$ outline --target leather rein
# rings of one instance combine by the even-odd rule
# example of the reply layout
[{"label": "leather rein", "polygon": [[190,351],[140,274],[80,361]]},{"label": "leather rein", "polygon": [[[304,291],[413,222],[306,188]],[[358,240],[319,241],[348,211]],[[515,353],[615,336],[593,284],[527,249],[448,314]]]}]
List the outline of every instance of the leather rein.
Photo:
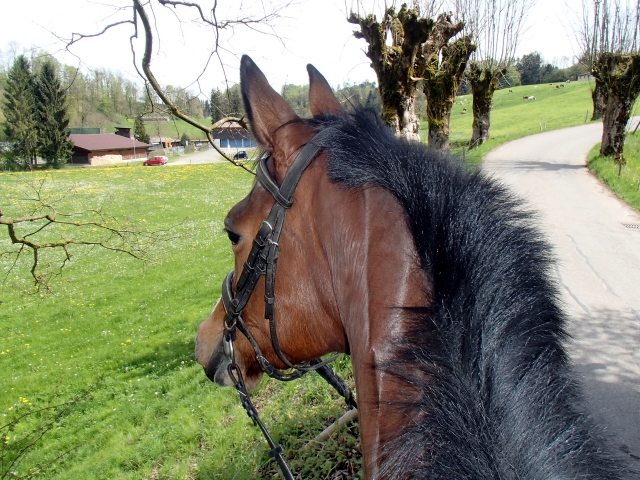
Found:
[{"label": "leather rein", "polygon": [[[287,212],[293,203],[293,194],[303,173],[322,148],[316,144],[320,138],[335,133],[332,128],[327,128],[318,133],[311,141],[304,146],[293,162],[279,186],[268,170],[267,164],[270,154],[260,159],[256,172],[257,177],[261,184],[276,200],[266,220],[262,221],[246,262],[236,284],[235,295],[232,287],[235,273],[234,269],[226,276],[222,286],[222,301],[226,313],[223,337],[224,354],[229,359],[228,372],[241,399],[242,404],[249,416],[261,430],[271,448],[270,455],[276,459],[283,473],[285,479],[294,479],[282,456],[282,447],[274,443],[265,427],[259,419],[258,414],[249,397],[239,367],[235,362],[234,345],[238,329],[247,338],[255,351],[256,359],[265,374],[280,381],[290,381],[301,377],[309,371],[316,371],[343,396],[350,408],[358,408],[350,387],[333,370],[328,364],[341,355],[335,354],[324,360],[318,359],[300,364],[294,364],[288,360],[282,351],[277,336],[275,318],[275,283],[277,262],[280,251],[278,243]],[[258,282],[265,275],[265,317],[269,322],[271,341],[276,354],[290,371],[284,371],[277,368],[265,358],[257,342],[247,327],[242,317],[242,312],[251,297]]]}]

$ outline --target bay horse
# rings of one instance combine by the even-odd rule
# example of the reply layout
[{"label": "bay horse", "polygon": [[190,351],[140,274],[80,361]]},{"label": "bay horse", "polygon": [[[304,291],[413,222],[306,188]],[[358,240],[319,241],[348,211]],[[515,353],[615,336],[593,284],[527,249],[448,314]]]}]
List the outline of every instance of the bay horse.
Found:
[{"label": "bay horse", "polygon": [[[241,90],[253,136],[270,155],[261,164],[264,171],[247,196],[230,210],[224,222],[235,257],[235,268],[223,285],[223,299],[198,329],[195,357],[211,380],[224,387],[235,382],[230,359],[234,360],[249,390],[259,385],[265,365],[282,370],[336,351],[351,354],[355,378],[364,469],[368,479],[623,479],[631,475],[581,408],[579,386],[572,376],[565,347],[567,336],[558,290],[550,276],[553,261],[549,246],[535,229],[532,213],[503,186],[441,154],[394,136],[376,114],[365,110],[345,111],[322,75],[310,64],[309,106],[314,119],[300,119],[247,55],[241,59]],[[272,245],[278,259],[278,276],[257,272],[251,294],[240,293],[247,281],[244,272],[252,269],[256,244],[265,243],[263,229],[273,230],[273,210],[284,204],[288,212]],[[244,328],[231,343],[230,317],[241,319]],[[289,199],[281,194],[293,169],[298,171]],[[302,168],[296,163],[298,156],[306,156]]]}]

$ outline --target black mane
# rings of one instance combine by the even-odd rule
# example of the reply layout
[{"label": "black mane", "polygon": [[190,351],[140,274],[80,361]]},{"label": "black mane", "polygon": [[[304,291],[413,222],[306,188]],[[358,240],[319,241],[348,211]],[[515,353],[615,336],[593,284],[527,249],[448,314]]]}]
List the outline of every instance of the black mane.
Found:
[{"label": "black mane", "polygon": [[[410,421],[387,448],[381,474],[385,478],[470,479],[623,479],[631,475],[608,449],[589,417],[581,412],[579,386],[571,377],[568,358],[564,348],[566,319],[559,306],[558,290],[549,277],[552,260],[549,247],[532,225],[532,214],[504,187],[479,172],[471,172],[458,162],[414,143],[397,139],[377,116],[367,111],[358,111],[350,117],[321,117],[310,122],[320,128],[332,126],[337,132],[321,142],[329,153],[329,177],[349,188],[378,186],[391,191],[404,207],[421,262],[433,285],[434,305],[426,311],[406,311],[413,324],[413,334],[400,349],[400,359],[385,367],[408,381],[420,383],[424,394],[418,403],[404,406],[421,421]],[[410,374],[417,364],[436,381],[425,381]]]}]

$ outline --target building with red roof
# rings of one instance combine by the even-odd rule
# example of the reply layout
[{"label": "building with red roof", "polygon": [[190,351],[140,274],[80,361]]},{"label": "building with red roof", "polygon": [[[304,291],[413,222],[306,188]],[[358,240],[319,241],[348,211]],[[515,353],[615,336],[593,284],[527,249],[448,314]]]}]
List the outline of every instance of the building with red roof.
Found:
[{"label": "building with red roof", "polygon": [[107,164],[119,163],[124,160],[145,159],[147,155],[147,149],[151,146],[149,144],[117,134],[70,134],[70,139],[74,144],[74,153],[69,163],[76,164],[102,165]]}]

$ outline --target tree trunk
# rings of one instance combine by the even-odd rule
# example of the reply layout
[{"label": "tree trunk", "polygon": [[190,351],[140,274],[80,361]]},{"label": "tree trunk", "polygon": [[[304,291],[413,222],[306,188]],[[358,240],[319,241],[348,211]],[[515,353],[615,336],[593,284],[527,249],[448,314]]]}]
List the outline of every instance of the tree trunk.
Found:
[{"label": "tree trunk", "polygon": [[623,155],[623,151],[626,129],[631,110],[640,91],[640,54],[623,55],[604,52],[598,59],[594,65],[594,75],[605,85],[606,96],[603,125],[603,133],[600,154],[613,157],[614,162],[622,166],[625,162]]},{"label": "tree trunk", "polygon": [[591,121],[598,120],[604,117],[605,106],[606,92],[606,87],[600,80],[596,79],[594,89],[592,92],[593,112],[591,119]]},{"label": "tree trunk", "polygon": [[449,127],[450,121],[451,107],[448,108],[446,99],[441,102],[431,102],[428,107],[428,110],[431,110],[432,104],[436,103],[437,114],[428,114],[428,145],[432,148],[441,151],[449,149],[449,135],[450,131]]},{"label": "tree trunk", "polygon": [[449,146],[449,127],[451,110],[470,55],[478,48],[471,41],[471,36],[465,36],[450,44],[445,44],[440,51],[440,56],[434,56],[425,69],[425,79],[423,83],[423,90],[427,98],[427,115],[429,128],[428,139],[430,147],[440,150],[447,150]]},{"label": "tree trunk", "polygon": [[472,88],[473,101],[472,105],[473,119],[473,132],[470,147],[480,145],[489,139],[490,135],[490,115],[493,96],[498,84],[498,75],[507,71],[499,70],[494,70],[490,68],[482,68],[477,64],[473,63],[471,66],[467,76]]},{"label": "tree trunk", "polygon": [[[394,7],[387,8],[383,21],[378,22],[374,15],[362,17],[354,13],[349,14],[348,22],[360,26],[360,31],[353,32],[355,37],[365,39],[369,45],[366,54],[370,59],[372,68],[376,72],[383,109],[383,120],[394,129],[397,135],[403,137],[419,141],[419,131],[420,125],[415,113],[415,104],[416,86],[419,76],[415,72],[416,57],[421,53],[421,46],[429,37],[434,23],[432,19],[419,17],[419,10],[404,6],[396,13]],[[387,35],[391,35],[392,45],[387,44]]]},{"label": "tree trunk", "polygon": [[420,123],[415,112],[415,103],[416,99],[415,94],[413,96],[399,95],[394,91],[390,92],[379,87],[383,108],[383,120],[393,129],[397,136],[411,140],[419,141]]},{"label": "tree trunk", "polygon": [[632,98],[626,95],[621,96],[617,95],[612,92],[608,96],[604,112],[603,129],[603,133],[600,154],[606,156],[613,156],[616,162],[624,163],[623,156],[623,150],[626,131],[626,127],[632,107],[635,102],[635,96]]}]

